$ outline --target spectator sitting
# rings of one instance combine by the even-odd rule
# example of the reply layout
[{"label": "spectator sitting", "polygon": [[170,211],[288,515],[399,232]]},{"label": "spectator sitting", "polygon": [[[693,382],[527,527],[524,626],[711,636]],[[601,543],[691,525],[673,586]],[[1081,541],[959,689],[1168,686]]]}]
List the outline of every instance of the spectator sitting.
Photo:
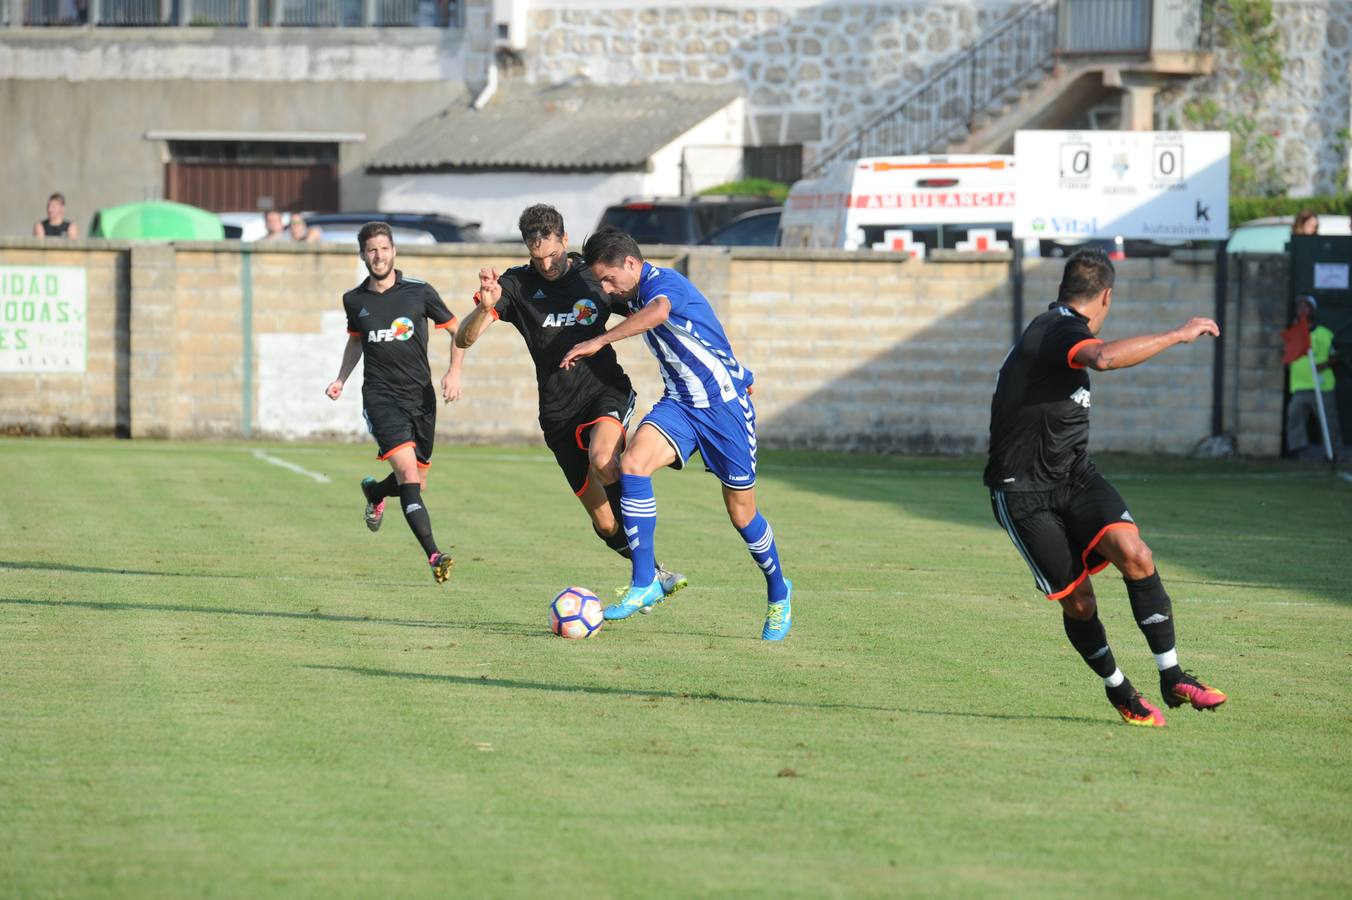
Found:
[{"label": "spectator sitting", "polygon": [[79,228],[74,222],[65,219],[65,198],[60,192],[51,194],[47,202],[47,218],[33,226],[33,235],[40,238],[51,237],[63,237],[73,239],[79,238]]},{"label": "spectator sitting", "polygon": [[301,214],[293,213],[290,218],[289,225],[291,237],[294,241],[307,242],[318,242],[321,238],[322,230],[317,227],[309,227]]},{"label": "spectator sitting", "polygon": [[259,240],[278,240],[287,239],[288,236],[281,211],[269,210],[264,213],[266,234]]},{"label": "spectator sitting", "polygon": [[1317,235],[1319,224],[1318,215],[1312,210],[1307,208],[1301,210],[1295,218],[1292,228],[1292,235]]}]

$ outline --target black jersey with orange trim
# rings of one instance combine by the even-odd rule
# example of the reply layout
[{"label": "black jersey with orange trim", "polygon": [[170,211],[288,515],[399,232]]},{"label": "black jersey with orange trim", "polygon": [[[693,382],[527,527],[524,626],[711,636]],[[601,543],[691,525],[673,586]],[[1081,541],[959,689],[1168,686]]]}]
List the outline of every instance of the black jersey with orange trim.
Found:
[{"label": "black jersey with orange trim", "polygon": [[633,387],[609,345],[567,370],[559,368],[564,355],[577,344],[603,334],[612,310],[611,302],[579,255],[569,254],[569,271],[556,281],[546,280],[529,264],[508,269],[498,277],[503,293],[493,310],[495,317],[513,325],[522,336],[535,365],[539,394],[539,421],[546,434],[564,428],[571,428],[589,407],[595,397],[608,391],[627,395]]},{"label": "black jersey with orange trim", "polygon": [[384,292],[370,291],[368,279],[343,295],[348,334],[363,337],[363,398],[369,406],[372,401],[421,403],[431,382],[431,374],[428,356],[428,319],[439,329],[455,326],[456,319],[430,284],[396,270],[394,284]]},{"label": "black jersey with orange trim", "polygon": [[991,408],[989,461],[983,476],[986,486],[1009,492],[1048,490],[1071,478],[1088,474],[1093,468],[1087,452],[1089,432],[1090,380],[1086,369],[1072,360],[1082,345],[1096,342],[1087,318],[1067,305],[1055,303],[1031,322],[1002,363]]}]

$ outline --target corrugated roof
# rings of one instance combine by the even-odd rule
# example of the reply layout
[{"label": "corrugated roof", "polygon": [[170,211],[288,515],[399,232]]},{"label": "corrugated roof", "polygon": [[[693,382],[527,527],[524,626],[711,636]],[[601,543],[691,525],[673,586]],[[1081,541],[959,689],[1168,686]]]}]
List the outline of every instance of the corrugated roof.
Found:
[{"label": "corrugated roof", "polygon": [[608,170],[641,167],[658,150],[742,95],[739,85],[650,84],[629,86],[565,85],[543,86],[509,82],[501,86],[484,109],[474,110],[468,103],[458,104],[422,122],[375,154],[367,165],[372,172],[429,169]]}]

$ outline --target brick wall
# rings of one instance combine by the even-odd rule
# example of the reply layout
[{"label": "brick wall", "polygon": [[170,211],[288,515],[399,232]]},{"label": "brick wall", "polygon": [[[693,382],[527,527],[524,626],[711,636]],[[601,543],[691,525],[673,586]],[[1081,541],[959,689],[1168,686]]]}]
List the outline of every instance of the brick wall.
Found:
[{"label": "brick wall", "polygon": [[[360,365],[337,404],[322,395],[339,366],[346,335],[339,297],[363,275],[351,248],[221,244],[136,245],[84,242],[53,249],[36,241],[0,242],[0,264],[81,264],[89,270],[89,376],[0,375],[0,427],[39,431],[108,431],[122,423],[133,436],[366,439],[360,413]],[[762,442],[770,446],[934,452],[984,451],[994,376],[1012,340],[1013,295],[1008,258],[948,255],[921,264],[885,254],[769,249],[695,253],[657,248],[652,262],[683,268],[714,303],[742,362],[754,371]],[[1092,448],[1185,454],[1212,432],[1215,346],[1210,340],[1177,347],[1140,368],[1094,375]],[[462,402],[441,411],[438,429],[444,440],[473,442],[539,442],[534,372],[515,329],[499,322],[468,353]],[[1222,427],[1235,433],[1241,453],[1270,457],[1280,449],[1281,367],[1266,305],[1231,293]],[[1105,339],[1170,328],[1195,315],[1214,316],[1214,271],[1210,261],[1130,260],[1121,263]],[[398,267],[437,286],[453,312],[465,316],[481,265],[504,269],[524,260],[517,246],[443,246],[402,249]],[[1062,264],[1055,259],[1025,262],[1025,321],[1042,311],[1054,296]],[[640,394],[640,412],[661,396],[656,364],[638,339],[616,347]],[[448,361],[449,342],[434,334],[433,371],[438,378]],[[116,367],[118,341],[128,349],[121,379]],[[1273,303],[1285,303],[1275,281]]]},{"label": "brick wall", "polygon": [[125,378],[128,347],[128,262],[126,246],[105,242],[96,247],[86,243],[58,245],[58,250],[38,239],[7,241],[0,249],[0,266],[69,266],[85,268],[87,297],[87,364],[85,373],[0,373],[0,430],[12,432],[114,434],[127,420]]}]

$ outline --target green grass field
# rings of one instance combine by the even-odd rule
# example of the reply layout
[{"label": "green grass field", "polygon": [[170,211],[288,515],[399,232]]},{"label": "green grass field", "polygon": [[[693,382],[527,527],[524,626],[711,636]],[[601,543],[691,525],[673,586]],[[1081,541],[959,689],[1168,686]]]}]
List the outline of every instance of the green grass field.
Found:
[{"label": "green grass field", "polygon": [[[795,586],[795,631],[782,645],[760,643],[764,582],[723,513],[715,480],[695,468],[657,475],[659,558],[688,573],[692,587],[652,615],[610,625],[586,643],[548,634],[546,604],[558,589],[576,583],[605,594],[627,580],[627,566],[600,544],[545,451],[441,448],[426,497],[438,537],[460,560],[450,585],[435,586],[397,509],[377,536],[363,528],[357,479],[378,469],[370,447],[12,440],[0,442],[6,498],[0,533],[0,897],[806,896],[968,895],[1348,897],[1352,881],[1352,484],[1315,467],[1106,458],[1099,465],[1128,498],[1174,599],[1183,664],[1231,695],[1218,713],[1173,710],[1166,730],[1131,729],[1119,721],[989,510],[978,461],[765,453],[758,493]],[[1122,669],[1158,701],[1153,661],[1131,618],[1120,577],[1096,578],[1105,622]],[[257,457],[255,450],[332,479],[326,484]]]}]

